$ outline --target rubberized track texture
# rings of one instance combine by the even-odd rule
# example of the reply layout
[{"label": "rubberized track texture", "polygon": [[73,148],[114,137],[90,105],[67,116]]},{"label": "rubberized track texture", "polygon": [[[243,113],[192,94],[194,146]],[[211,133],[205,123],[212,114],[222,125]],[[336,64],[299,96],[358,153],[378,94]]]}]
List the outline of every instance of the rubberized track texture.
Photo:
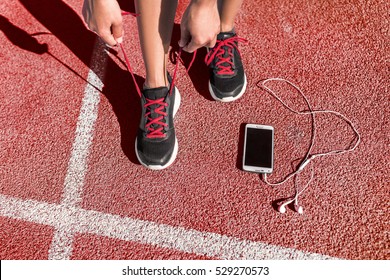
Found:
[{"label": "rubberized track texture", "polygon": [[[241,99],[228,104],[212,101],[207,88],[207,68],[203,61],[206,50],[200,49],[188,75],[183,65],[179,66],[177,84],[182,96],[181,106],[175,119],[179,148],[177,160],[167,170],[151,171],[141,166],[135,156],[134,143],[140,116],[139,99],[119,49],[107,50],[97,37],[84,26],[80,13],[82,0],[10,0],[0,2],[1,82],[0,97],[0,259],[321,259],[334,258],[357,259],[389,259],[389,88],[389,1],[246,0],[237,18],[236,27],[238,35],[250,41],[240,47],[248,79],[248,90]],[[261,79],[282,77],[297,84],[305,93],[315,109],[331,109],[346,115],[354,122],[362,137],[361,145],[353,153],[313,160],[314,179],[300,200],[305,210],[303,216],[289,209],[284,215],[276,211],[277,202],[294,194],[293,181],[276,188],[266,185],[258,175],[241,171],[243,128],[246,123],[268,124],[275,127],[275,169],[269,179],[275,182],[293,170],[308,148],[312,130],[310,117],[294,115],[269,94],[256,85]],[[353,133],[345,123],[329,115],[317,116],[318,135],[313,153],[349,146]],[[141,55],[135,18],[125,17],[125,49],[129,55],[138,84],[142,86],[145,73]],[[271,84],[293,108],[305,109],[302,98],[286,86]],[[179,23],[188,1],[179,1],[171,48],[176,51],[180,33]],[[122,10],[134,12],[131,2],[121,1]],[[190,54],[182,54],[185,67],[192,58]],[[311,175],[305,170],[302,180]],[[169,72],[175,65],[170,61]]]}]

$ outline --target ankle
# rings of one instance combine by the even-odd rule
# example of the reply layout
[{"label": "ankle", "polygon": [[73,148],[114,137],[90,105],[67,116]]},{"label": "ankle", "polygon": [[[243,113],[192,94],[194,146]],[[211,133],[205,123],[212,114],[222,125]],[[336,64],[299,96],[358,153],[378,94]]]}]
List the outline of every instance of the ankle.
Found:
[{"label": "ankle", "polygon": [[235,31],[234,24],[227,24],[221,23],[221,32],[233,32]]},{"label": "ankle", "polygon": [[151,78],[146,77],[143,88],[146,89],[156,88],[163,87],[168,87],[168,79],[163,77],[151,79]]}]

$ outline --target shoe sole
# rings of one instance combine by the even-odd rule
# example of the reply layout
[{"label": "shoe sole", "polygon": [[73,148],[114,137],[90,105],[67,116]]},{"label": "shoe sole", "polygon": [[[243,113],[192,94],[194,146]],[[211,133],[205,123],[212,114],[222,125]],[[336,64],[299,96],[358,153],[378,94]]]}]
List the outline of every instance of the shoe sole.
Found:
[{"label": "shoe sole", "polygon": [[210,93],[214,100],[215,99],[216,101],[225,102],[231,102],[236,100],[240,98],[245,93],[247,85],[247,79],[245,73],[244,76],[244,84],[242,89],[237,96],[233,97],[229,97],[221,98],[217,97],[212,88],[210,81],[209,82],[208,86],[209,90]]},{"label": "shoe sole", "polygon": [[[178,143],[176,135],[175,136],[175,144],[173,152],[171,157],[167,164],[163,165],[148,165],[141,160],[138,154],[137,149],[137,140],[136,138],[135,145],[135,150],[138,161],[145,167],[152,170],[160,170],[164,169],[168,167],[175,161],[178,151]],[[175,92],[176,90],[175,97],[175,101],[173,111],[173,117],[175,116],[179,108],[181,102],[181,98],[180,93],[176,87],[175,88]]]}]

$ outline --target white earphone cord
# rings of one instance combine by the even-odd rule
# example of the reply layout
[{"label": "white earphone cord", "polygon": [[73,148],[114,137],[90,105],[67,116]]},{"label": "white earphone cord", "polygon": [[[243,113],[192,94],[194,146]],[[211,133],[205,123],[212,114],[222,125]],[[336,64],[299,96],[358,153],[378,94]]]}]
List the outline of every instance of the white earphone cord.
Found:
[{"label": "white earphone cord", "polygon": [[[311,160],[318,157],[334,155],[341,154],[354,151],[360,143],[361,138],[359,133],[352,122],[347,117],[340,113],[332,110],[313,110],[308,100],[301,90],[294,84],[287,80],[282,78],[270,78],[262,81],[260,86],[274,97],[286,108],[290,111],[296,114],[301,115],[312,115],[312,135],[310,145],[308,150],[297,169],[289,174],[281,181],[272,183],[268,181],[267,177],[265,173],[263,175],[263,179],[265,183],[271,186],[278,186],[284,183],[290,179],[294,176],[299,174]],[[334,150],[326,152],[314,154],[311,154],[311,152],[315,142],[316,132],[316,124],[315,115],[322,113],[327,113],[335,115],[345,121],[352,129],[355,134],[355,143],[351,148],[352,141],[349,148],[343,149]],[[284,82],[293,87],[304,99],[307,105],[309,110],[299,111],[293,109],[289,106],[270,88],[266,86],[266,82],[279,81]],[[312,180],[314,176],[313,168],[311,176],[309,181],[300,192],[296,186],[296,192],[293,200],[297,201],[299,195],[305,191]]]}]

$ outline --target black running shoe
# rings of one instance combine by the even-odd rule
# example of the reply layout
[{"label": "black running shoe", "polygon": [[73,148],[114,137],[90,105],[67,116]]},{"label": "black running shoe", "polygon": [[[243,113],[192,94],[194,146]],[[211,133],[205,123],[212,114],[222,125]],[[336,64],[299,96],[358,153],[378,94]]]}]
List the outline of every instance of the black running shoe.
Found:
[{"label": "black running shoe", "polygon": [[224,102],[231,102],[241,97],[245,93],[247,82],[242,62],[240,53],[238,49],[238,42],[247,42],[245,39],[237,37],[234,31],[231,32],[221,32],[217,37],[217,42],[214,48],[210,49],[206,57],[206,63],[210,68],[210,73],[209,90],[212,97],[216,100]]},{"label": "black running shoe", "polygon": [[143,89],[141,100],[142,108],[142,114],[138,133],[135,144],[136,155],[141,164],[148,168],[155,170],[164,169],[173,163],[176,157],[178,149],[178,143],[175,134],[173,119],[180,105],[180,95],[176,87],[172,87],[171,93],[168,87],[159,87],[161,88]]}]

